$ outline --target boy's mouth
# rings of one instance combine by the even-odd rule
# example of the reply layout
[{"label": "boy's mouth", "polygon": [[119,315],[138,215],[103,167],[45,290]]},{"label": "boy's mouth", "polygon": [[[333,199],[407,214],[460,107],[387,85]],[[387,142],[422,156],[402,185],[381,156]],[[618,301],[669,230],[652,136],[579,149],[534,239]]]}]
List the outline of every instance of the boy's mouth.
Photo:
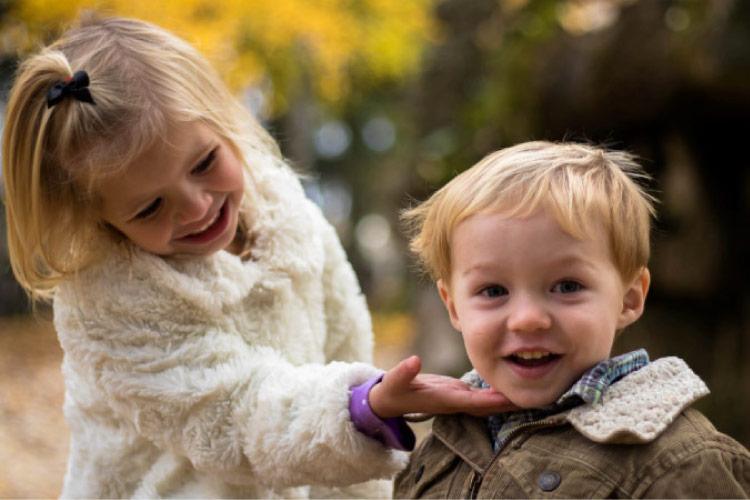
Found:
[{"label": "boy's mouth", "polygon": [[532,367],[543,366],[556,360],[562,355],[553,353],[546,351],[525,351],[512,354],[506,358],[513,363],[525,367]]}]

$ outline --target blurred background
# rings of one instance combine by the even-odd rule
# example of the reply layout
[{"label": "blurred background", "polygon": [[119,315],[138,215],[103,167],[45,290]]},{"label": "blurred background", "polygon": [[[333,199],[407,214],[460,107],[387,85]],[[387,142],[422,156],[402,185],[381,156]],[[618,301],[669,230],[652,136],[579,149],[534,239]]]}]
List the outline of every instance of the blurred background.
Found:
[{"label": "blurred background", "polygon": [[[420,353],[426,370],[460,376],[468,367],[459,334],[452,329],[433,285],[415,271],[398,224],[399,213],[493,150],[531,139],[594,141],[636,153],[654,178],[652,187],[662,202],[653,238],[652,287],[644,317],[616,342],[616,353],[646,346],[652,358],[679,355],[707,382],[713,394],[696,405],[723,431],[750,447],[750,299],[747,234],[750,191],[747,144],[750,131],[750,2],[739,0],[251,0],[99,0],[0,0],[0,107],[4,101],[20,57],[52,39],[86,7],[153,21],[194,43],[211,60],[243,102],[280,142],[283,152],[306,177],[306,191],[336,227],[360,279],[373,314],[379,365],[388,369],[407,354]],[[5,246],[4,218],[0,216],[0,464],[0,498],[57,497],[64,472],[69,434],[61,415],[63,388],[59,366],[62,354],[45,308],[35,317],[11,273]]]}]

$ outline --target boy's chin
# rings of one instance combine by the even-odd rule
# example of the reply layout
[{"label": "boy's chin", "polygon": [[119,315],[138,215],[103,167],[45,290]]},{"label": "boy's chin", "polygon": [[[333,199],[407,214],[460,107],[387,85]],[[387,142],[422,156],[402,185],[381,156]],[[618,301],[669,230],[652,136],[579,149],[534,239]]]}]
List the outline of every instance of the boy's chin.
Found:
[{"label": "boy's chin", "polygon": [[521,409],[541,408],[556,402],[562,393],[558,394],[544,391],[520,391],[511,389],[503,391],[504,390],[496,389],[505,395],[513,404]]}]

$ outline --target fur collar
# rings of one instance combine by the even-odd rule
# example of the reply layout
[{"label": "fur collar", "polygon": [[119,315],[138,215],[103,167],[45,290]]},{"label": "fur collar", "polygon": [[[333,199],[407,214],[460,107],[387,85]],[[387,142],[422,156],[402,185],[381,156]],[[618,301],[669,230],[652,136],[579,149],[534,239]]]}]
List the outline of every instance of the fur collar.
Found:
[{"label": "fur collar", "polygon": [[[593,441],[605,443],[645,443],[656,439],[682,411],[698,399],[710,393],[707,386],[687,365],[682,359],[675,357],[666,357],[654,361],[643,368],[631,374],[609,387],[599,404],[594,406],[585,404],[548,418],[552,422],[567,421],[579,432]],[[476,372],[472,370],[461,378],[470,385],[478,387],[481,380]]]},{"label": "fur collar", "polygon": [[695,401],[709,393],[707,386],[687,365],[682,359],[675,357],[666,357],[657,360],[612,385],[604,395],[601,404],[595,406],[585,405],[574,408],[566,413],[566,419],[583,435],[596,442],[623,443],[645,443],[656,439],[682,411]]}]

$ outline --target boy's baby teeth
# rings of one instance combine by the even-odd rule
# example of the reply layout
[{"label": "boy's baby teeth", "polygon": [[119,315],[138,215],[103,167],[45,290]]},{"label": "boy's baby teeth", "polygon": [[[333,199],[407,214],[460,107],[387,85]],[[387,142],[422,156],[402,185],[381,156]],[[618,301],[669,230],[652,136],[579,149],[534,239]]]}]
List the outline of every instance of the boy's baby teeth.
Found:
[{"label": "boy's baby teeth", "polygon": [[522,359],[540,359],[543,357],[549,356],[550,352],[535,351],[531,352],[519,352],[514,355]]}]

